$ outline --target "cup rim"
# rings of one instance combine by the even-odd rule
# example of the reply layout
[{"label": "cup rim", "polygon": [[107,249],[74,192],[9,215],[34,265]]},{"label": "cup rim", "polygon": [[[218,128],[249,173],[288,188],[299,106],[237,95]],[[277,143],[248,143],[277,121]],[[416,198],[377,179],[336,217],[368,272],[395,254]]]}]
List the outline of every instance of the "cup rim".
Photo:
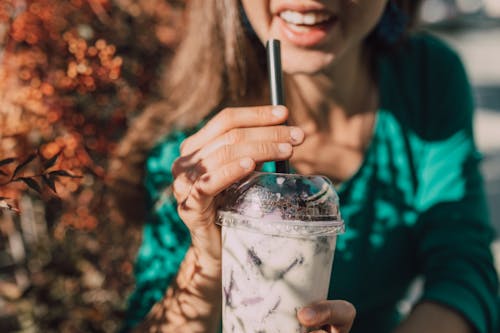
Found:
[{"label": "cup rim", "polygon": [[[327,236],[331,236],[341,234],[345,232],[345,224],[342,219],[334,218],[330,220],[309,220],[305,221],[297,220],[272,220],[272,225],[267,225],[268,228],[262,228],[262,218],[257,218],[245,216],[238,213],[227,211],[218,211],[218,215],[215,223],[222,227],[243,229],[251,231],[280,236],[310,237]],[[237,219],[237,223],[229,222]]]}]

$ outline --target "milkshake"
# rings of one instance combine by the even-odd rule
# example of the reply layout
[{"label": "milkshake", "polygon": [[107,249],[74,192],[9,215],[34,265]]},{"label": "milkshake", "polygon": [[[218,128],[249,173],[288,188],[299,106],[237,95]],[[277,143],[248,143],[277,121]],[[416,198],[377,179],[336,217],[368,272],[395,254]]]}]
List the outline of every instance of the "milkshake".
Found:
[{"label": "milkshake", "polygon": [[221,197],[222,204],[219,213],[218,222],[222,227],[222,278],[223,300],[223,332],[301,333],[306,331],[298,322],[296,314],[300,308],[313,302],[326,299],[329,286],[337,233],[343,232],[343,226],[338,207],[338,198],[330,182],[325,177],[262,173],[256,172],[243,182],[236,184],[225,191]]}]

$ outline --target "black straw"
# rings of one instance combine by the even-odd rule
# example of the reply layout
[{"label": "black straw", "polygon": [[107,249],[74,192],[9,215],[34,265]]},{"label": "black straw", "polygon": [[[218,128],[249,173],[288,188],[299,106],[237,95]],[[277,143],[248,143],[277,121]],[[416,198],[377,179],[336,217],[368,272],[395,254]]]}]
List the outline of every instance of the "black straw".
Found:
[{"label": "black straw", "polygon": [[[266,46],[267,52],[268,71],[270,86],[271,104],[275,106],[280,105],[285,105],[285,100],[281,60],[280,41],[276,39],[269,39]],[[276,173],[290,173],[289,160],[283,161],[275,161]]]}]

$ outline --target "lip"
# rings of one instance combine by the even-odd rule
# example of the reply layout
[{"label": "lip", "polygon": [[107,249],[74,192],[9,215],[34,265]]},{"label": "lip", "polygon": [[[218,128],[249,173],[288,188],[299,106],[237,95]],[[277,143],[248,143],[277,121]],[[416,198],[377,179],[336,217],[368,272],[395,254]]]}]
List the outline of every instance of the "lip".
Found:
[{"label": "lip", "polygon": [[291,43],[297,46],[302,47],[311,47],[319,44],[329,36],[329,34],[335,25],[338,19],[334,18],[334,19],[321,24],[305,28],[304,30],[298,30],[294,29],[292,25],[283,20],[280,16],[275,16],[281,35],[285,38]]},{"label": "lip", "polygon": [[291,2],[283,2],[278,4],[272,11],[273,15],[278,15],[282,12],[288,10],[300,12],[317,11],[326,11],[330,13],[335,16],[332,10],[328,8],[324,5],[320,3],[316,2],[304,3],[299,3],[295,1]]},{"label": "lip", "polygon": [[[323,4],[318,2],[296,2],[298,1],[288,2],[280,2],[275,8],[272,9],[273,18],[276,22],[281,37],[287,40],[291,43],[299,47],[312,47],[317,45],[327,38],[338,20],[338,18],[334,11],[327,7]],[[333,17],[333,19],[324,23],[298,30],[279,16],[282,12],[289,10],[301,13],[319,11],[330,13]]]}]

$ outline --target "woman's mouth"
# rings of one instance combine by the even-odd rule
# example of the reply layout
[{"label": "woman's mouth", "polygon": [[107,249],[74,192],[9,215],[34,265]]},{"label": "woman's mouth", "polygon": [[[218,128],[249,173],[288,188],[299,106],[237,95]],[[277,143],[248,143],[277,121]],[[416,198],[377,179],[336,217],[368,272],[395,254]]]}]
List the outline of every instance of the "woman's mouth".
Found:
[{"label": "woman's mouth", "polygon": [[328,21],[332,19],[333,15],[329,13],[325,12],[320,12],[316,11],[304,13],[299,12],[290,10],[285,10],[278,15],[288,24],[295,25],[298,27],[309,27],[323,23]]},{"label": "woman's mouth", "polygon": [[334,14],[325,10],[320,10],[306,11],[302,12],[286,9],[278,13],[278,19],[281,32],[290,42],[298,46],[307,47],[313,46],[321,42],[332,28],[337,20]]}]

